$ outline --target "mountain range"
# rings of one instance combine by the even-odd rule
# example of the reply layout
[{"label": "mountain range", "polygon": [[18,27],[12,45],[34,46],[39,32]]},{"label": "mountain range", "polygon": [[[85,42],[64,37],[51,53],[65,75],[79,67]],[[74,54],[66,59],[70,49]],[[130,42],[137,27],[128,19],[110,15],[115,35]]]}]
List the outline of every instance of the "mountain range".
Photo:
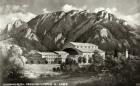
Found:
[{"label": "mountain range", "polygon": [[139,29],[134,28],[128,24],[126,20],[120,19],[116,16],[104,10],[100,11],[96,13],[90,13],[85,10],[84,11],[72,10],[68,12],[60,11],[49,13],[41,14],[32,19],[28,22],[25,22],[19,19],[7,24],[6,28],[4,29],[0,35],[0,40],[5,42],[6,43],[19,45],[19,46],[24,48],[27,50],[49,51],[61,50],[66,43],[71,42],[93,43],[99,46],[99,48],[105,51],[110,50],[114,50],[123,51],[127,49],[133,54],[140,55],[139,53],[140,49],[140,26],[138,26]]}]

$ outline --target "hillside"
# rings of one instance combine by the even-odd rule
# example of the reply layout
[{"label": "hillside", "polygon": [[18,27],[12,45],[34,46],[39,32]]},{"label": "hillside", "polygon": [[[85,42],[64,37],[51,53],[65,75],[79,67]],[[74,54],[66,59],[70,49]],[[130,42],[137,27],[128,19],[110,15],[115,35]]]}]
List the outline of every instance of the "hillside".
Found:
[{"label": "hillside", "polygon": [[29,50],[49,51],[60,50],[62,49],[64,44],[71,41],[80,42],[84,42],[93,43],[99,45],[100,48],[104,50],[119,50],[121,51],[126,49],[126,48],[130,50],[132,54],[139,54],[140,48],[140,34],[134,29],[129,25],[128,25],[126,21],[122,19],[119,19],[114,15],[104,10],[100,11],[97,13],[90,13],[86,11],[70,10],[72,11],[67,12],[59,11],[51,13],[41,14],[27,22],[28,23],[21,21],[23,20],[17,20],[12,23],[8,24],[4,31],[3,30],[4,37],[1,37],[1,40],[6,39],[13,38],[19,46],[24,47]]}]

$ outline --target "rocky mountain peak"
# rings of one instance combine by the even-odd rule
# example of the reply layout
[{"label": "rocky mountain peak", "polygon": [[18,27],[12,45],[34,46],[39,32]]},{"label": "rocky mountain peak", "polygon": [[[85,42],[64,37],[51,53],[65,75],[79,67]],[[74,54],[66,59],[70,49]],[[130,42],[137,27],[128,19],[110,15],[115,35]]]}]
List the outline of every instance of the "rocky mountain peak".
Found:
[{"label": "rocky mountain peak", "polygon": [[27,28],[28,28],[28,27],[27,23],[21,20],[21,19],[17,19],[13,21],[8,24],[7,25],[4,32],[9,34],[12,35],[16,34],[21,31]]},{"label": "rocky mountain peak", "polygon": [[102,11],[97,12],[97,17],[100,19],[108,20],[109,21],[113,21],[117,19],[114,15],[105,10],[100,10]]}]

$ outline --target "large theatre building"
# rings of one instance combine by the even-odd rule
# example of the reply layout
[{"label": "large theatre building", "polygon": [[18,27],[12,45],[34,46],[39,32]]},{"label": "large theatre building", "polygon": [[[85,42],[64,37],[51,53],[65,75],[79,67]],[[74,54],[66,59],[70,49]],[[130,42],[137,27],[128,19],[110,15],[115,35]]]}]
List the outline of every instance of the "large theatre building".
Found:
[{"label": "large theatre building", "polygon": [[[89,43],[82,43],[74,42],[70,42],[66,44],[63,49],[64,51],[69,53],[69,57],[73,57],[78,63],[83,63],[88,64],[89,62],[90,64],[89,59],[93,57],[92,56],[94,53],[96,49],[103,58],[104,60],[105,58],[105,52],[99,49],[97,45]],[[79,60],[77,59],[82,58],[84,57],[85,61],[83,62],[79,62]]]}]

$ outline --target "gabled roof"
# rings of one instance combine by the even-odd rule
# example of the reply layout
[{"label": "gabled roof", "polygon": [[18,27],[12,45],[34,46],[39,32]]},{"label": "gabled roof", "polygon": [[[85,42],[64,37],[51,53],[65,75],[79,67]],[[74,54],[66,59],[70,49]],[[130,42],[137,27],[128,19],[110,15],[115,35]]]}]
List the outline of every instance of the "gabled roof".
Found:
[{"label": "gabled roof", "polygon": [[58,55],[56,53],[52,52],[41,52],[42,55]]},{"label": "gabled roof", "polygon": [[55,53],[60,54],[69,54],[67,52],[63,51],[54,51]]},{"label": "gabled roof", "polygon": [[106,52],[100,49],[96,50],[100,52],[101,53],[103,53]]},{"label": "gabled roof", "polygon": [[70,42],[71,44],[81,46],[97,46],[97,45],[90,43],[84,43],[74,42]]},{"label": "gabled roof", "polygon": [[[97,45],[89,43],[85,43],[73,42],[69,42],[72,44],[76,46],[79,46],[79,48],[77,47],[75,47],[75,49],[85,53],[93,53],[95,50],[95,48],[91,48],[94,46],[99,47]],[[87,47],[85,48],[80,48],[82,47]],[[89,49],[89,47],[90,47],[90,48]]]},{"label": "gabled roof", "polygon": [[36,50],[32,50],[28,53],[31,54],[36,54],[36,53],[40,54],[42,53]]},{"label": "gabled roof", "polygon": [[84,53],[94,53],[95,51],[96,50],[100,52],[98,53],[104,53],[104,51],[100,49],[80,49],[76,48],[78,50]]},{"label": "gabled roof", "polygon": [[94,53],[95,49],[84,49],[76,48],[74,49],[78,50],[83,53]]},{"label": "gabled roof", "polygon": [[100,52],[105,52],[99,49],[98,48],[98,46],[94,44],[90,43],[84,43],[74,42],[70,42],[68,43],[67,43],[63,49],[63,50],[68,49],[72,49],[80,53],[94,53],[95,50],[97,50]]}]

